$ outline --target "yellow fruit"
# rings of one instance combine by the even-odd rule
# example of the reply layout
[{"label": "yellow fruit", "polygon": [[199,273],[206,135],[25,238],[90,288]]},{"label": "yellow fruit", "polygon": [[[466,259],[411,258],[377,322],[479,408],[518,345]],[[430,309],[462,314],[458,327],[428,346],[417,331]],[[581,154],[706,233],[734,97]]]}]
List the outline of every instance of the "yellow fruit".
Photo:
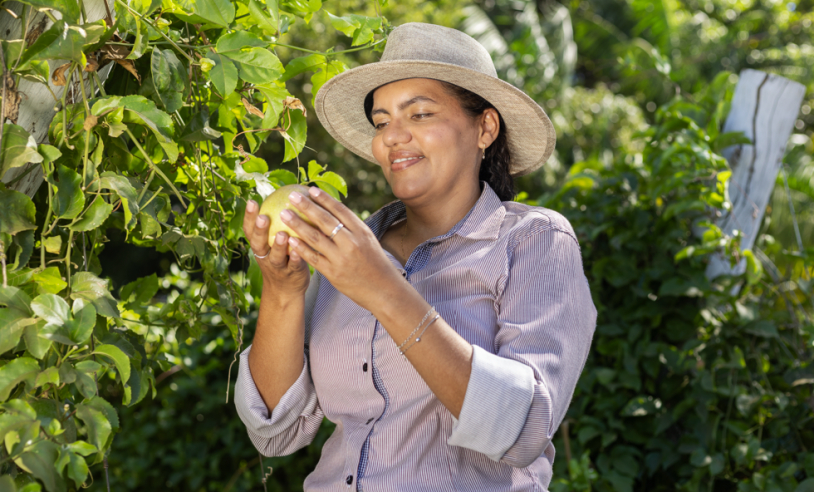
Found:
[{"label": "yellow fruit", "polygon": [[259,214],[266,215],[270,220],[268,246],[273,246],[276,234],[281,231],[288,233],[292,237],[299,237],[296,233],[284,223],[280,217],[280,212],[286,208],[301,217],[305,222],[313,226],[314,224],[308,220],[306,216],[293,205],[289,199],[289,195],[295,190],[305,197],[308,197],[308,187],[294,184],[281,187],[276,190],[265,199],[260,207]]}]

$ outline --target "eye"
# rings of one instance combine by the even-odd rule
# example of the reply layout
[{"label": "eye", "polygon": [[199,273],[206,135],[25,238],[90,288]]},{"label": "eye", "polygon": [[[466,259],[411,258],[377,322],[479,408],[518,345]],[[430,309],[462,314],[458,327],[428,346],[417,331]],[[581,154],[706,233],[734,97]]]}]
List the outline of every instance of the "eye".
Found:
[{"label": "eye", "polygon": [[425,119],[433,115],[432,113],[419,113],[414,115],[413,114],[413,118],[418,119]]},{"label": "eye", "polygon": [[375,124],[374,127],[376,130],[380,130],[384,128],[387,124],[386,122],[380,122],[382,123]]}]

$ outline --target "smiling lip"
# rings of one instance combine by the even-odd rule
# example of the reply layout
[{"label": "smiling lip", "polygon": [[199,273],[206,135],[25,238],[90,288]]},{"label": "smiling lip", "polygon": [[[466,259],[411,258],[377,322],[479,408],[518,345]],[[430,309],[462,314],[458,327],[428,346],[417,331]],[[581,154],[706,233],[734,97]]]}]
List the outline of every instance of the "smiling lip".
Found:
[{"label": "smiling lip", "polygon": [[395,172],[405,169],[419,162],[424,159],[424,156],[414,154],[412,155],[393,155],[391,158],[391,170]]}]

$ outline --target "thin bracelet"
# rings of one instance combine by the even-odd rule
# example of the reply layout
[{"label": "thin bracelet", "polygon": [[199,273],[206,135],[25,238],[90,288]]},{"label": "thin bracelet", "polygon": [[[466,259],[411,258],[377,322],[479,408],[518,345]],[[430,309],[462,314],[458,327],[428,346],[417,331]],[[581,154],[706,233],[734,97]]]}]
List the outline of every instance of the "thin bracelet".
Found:
[{"label": "thin bracelet", "polygon": [[405,356],[406,351],[414,345],[419,342],[421,338],[429,327],[431,325],[437,320],[440,318],[440,314],[437,314],[424,328],[417,338],[416,337],[415,341],[408,346],[402,351],[400,351],[401,355]]},{"label": "thin bracelet", "polygon": [[398,349],[401,353],[401,350],[404,346],[421,327],[427,319],[435,309],[435,308],[431,306],[430,310],[427,312],[416,327],[408,336],[398,347]]}]

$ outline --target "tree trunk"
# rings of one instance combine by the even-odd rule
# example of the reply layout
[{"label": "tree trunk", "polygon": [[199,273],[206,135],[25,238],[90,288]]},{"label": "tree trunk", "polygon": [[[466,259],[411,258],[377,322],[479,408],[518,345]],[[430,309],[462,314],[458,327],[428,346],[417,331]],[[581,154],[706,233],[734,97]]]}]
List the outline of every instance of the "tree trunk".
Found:
[{"label": "tree trunk", "polygon": [[[27,130],[38,143],[48,143],[48,128],[57,111],[61,109],[60,104],[43,84],[29,81],[20,78],[17,89],[22,97],[17,121],[12,121]],[[42,171],[36,163],[28,165],[11,169],[2,177],[2,182],[7,183],[27,172],[25,176],[10,187],[33,197],[43,180]],[[29,7],[17,2],[9,2],[3,6],[16,14],[18,19],[4,11],[0,15],[0,39],[21,39],[21,15],[24,7],[28,13]],[[83,22],[92,22],[106,17],[107,12],[104,0],[84,0],[88,18]],[[27,35],[35,30],[45,31],[53,24],[44,14],[31,9],[34,14],[28,22]],[[68,101],[81,100],[80,86],[74,82],[68,90],[73,91],[68,94]],[[54,86],[50,79],[49,86],[57,98],[61,98],[66,87]],[[99,71],[100,79],[103,83],[113,65],[109,64]],[[51,72],[68,60],[49,60]],[[60,13],[52,10],[55,17],[60,18]],[[30,165],[39,168],[29,170]],[[13,66],[15,61],[6,61]],[[90,89],[90,85],[86,83],[86,90]],[[112,5],[110,11],[113,16]]]}]

